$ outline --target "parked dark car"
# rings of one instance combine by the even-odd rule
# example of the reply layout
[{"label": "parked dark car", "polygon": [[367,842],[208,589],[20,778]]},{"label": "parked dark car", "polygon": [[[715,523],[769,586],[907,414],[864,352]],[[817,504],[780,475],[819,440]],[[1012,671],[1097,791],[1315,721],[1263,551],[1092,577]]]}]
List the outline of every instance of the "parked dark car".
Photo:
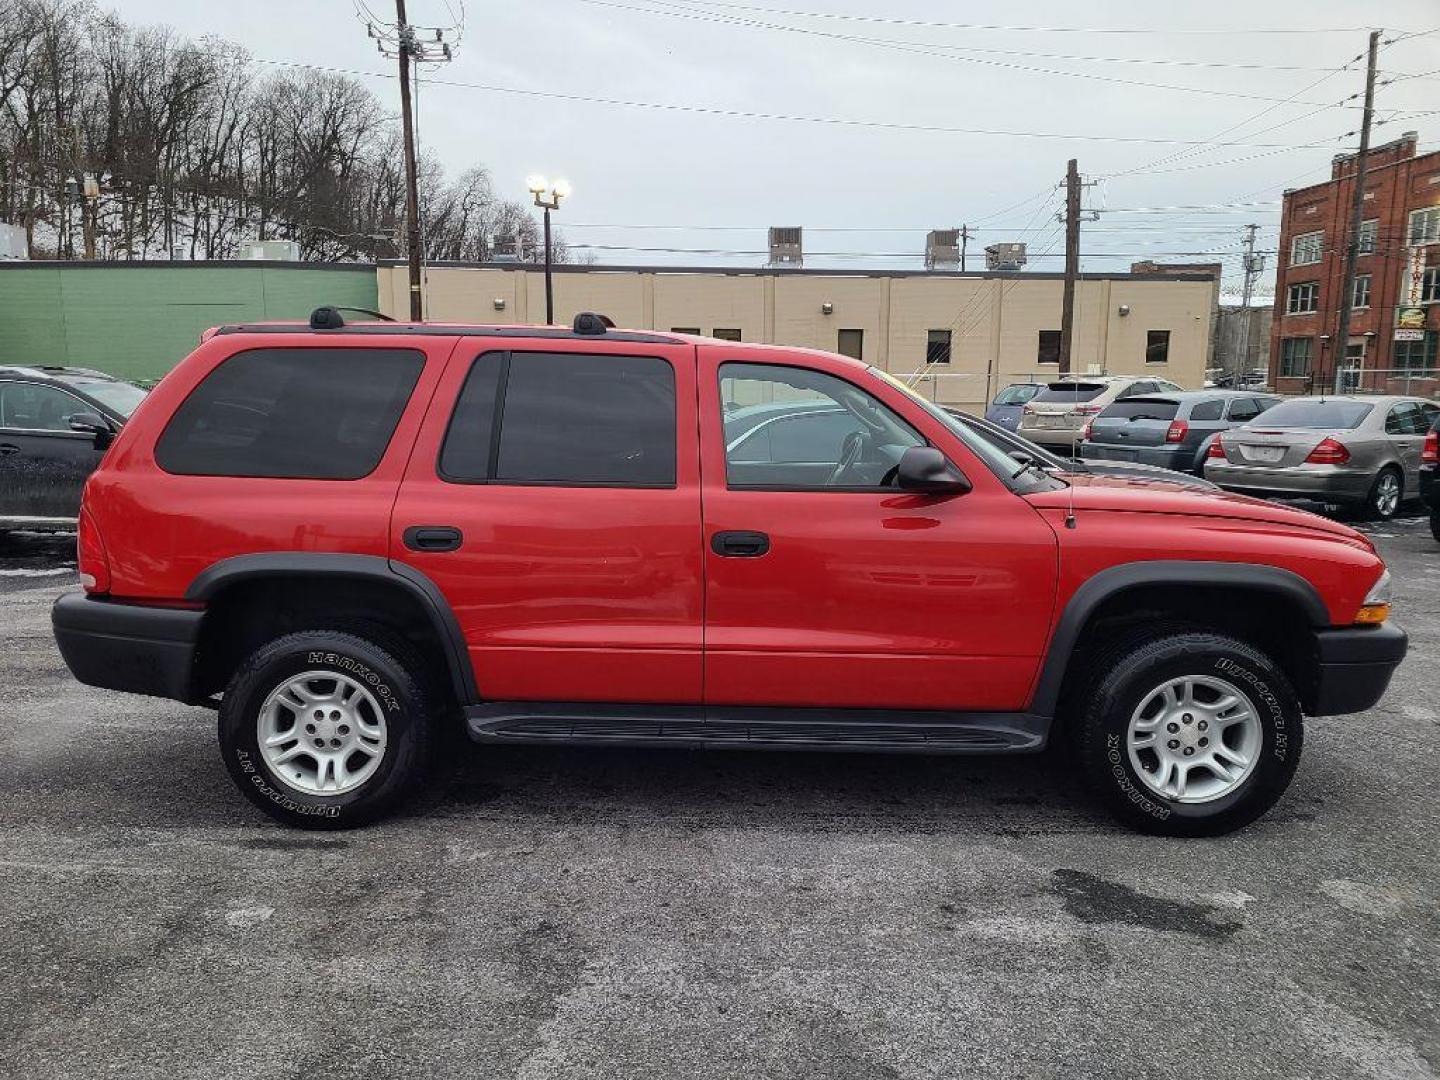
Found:
[{"label": "parked dark car", "polygon": [[1015,383],[1007,386],[1000,391],[985,412],[985,419],[1010,431],[1016,430],[1020,421],[1023,407],[1043,388],[1043,383]]},{"label": "parked dark car", "polygon": [[1158,480],[1195,489],[1218,491],[1218,486],[1200,477],[1182,475],[1171,470],[1136,462],[1085,461],[1075,458],[1064,458],[1014,432],[1008,431],[998,425],[953,408],[945,408],[947,413],[971,431],[1016,460],[1018,465],[1028,459],[1049,472],[1076,473],[1144,480]]},{"label": "parked dark car", "polygon": [[87,368],[0,366],[0,529],[63,529],[76,524],[83,485],[117,432],[147,392],[129,383]]},{"label": "parked dark car", "polygon": [[1419,487],[1421,495],[1429,510],[1431,531],[1435,539],[1440,542],[1440,414],[1437,414],[1423,444],[1419,474]]},{"label": "parked dark car", "polygon": [[1126,397],[1109,405],[1086,426],[1079,449],[1081,458],[1088,461],[1136,462],[1203,476],[1205,458],[1210,442],[1221,432],[1252,420],[1281,400],[1276,396],[1240,391],[1208,390]]}]

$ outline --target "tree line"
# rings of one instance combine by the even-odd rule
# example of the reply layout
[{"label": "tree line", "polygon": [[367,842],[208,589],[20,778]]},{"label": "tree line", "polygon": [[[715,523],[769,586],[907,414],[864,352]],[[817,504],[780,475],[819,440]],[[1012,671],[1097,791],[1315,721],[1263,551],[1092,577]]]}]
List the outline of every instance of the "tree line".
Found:
[{"label": "tree line", "polygon": [[[215,38],[185,39],[168,27],[133,27],[87,0],[0,0],[0,221],[24,228],[31,258],[228,259],[253,240],[295,240],[304,259],[343,261],[403,257],[405,241],[404,160],[399,115],[353,78],[295,67],[263,72],[239,45]],[[519,256],[529,262],[541,257],[538,228],[526,205],[497,197],[486,169],[477,165],[450,179],[435,160],[422,157],[419,170],[421,227],[427,259],[486,260],[518,238]]]}]

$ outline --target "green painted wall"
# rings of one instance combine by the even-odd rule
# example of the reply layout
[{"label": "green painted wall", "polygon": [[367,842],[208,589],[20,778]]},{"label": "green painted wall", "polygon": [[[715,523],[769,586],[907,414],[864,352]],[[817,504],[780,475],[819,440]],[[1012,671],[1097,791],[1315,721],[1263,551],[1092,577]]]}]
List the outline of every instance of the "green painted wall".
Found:
[{"label": "green painted wall", "polygon": [[159,378],[195,347],[204,329],[224,323],[303,318],[321,304],[378,308],[377,272],[370,266],[320,267],[278,263],[110,264],[0,263],[0,363],[67,364],[90,367],[131,379]]}]

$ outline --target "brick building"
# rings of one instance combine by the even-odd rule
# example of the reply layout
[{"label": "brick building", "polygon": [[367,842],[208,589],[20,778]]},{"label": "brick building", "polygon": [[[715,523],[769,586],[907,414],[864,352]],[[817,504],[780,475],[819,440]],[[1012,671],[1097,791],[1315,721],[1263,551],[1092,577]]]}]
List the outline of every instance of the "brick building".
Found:
[{"label": "brick building", "polygon": [[1343,348],[1336,345],[1358,154],[1335,156],[1330,181],[1284,192],[1275,311],[1270,346],[1270,378],[1278,390],[1298,393],[1343,390],[1436,392],[1440,342],[1440,151],[1416,156],[1417,134],[1410,131],[1397,140],[1371,149],[1368,156],[1350,334]]}]

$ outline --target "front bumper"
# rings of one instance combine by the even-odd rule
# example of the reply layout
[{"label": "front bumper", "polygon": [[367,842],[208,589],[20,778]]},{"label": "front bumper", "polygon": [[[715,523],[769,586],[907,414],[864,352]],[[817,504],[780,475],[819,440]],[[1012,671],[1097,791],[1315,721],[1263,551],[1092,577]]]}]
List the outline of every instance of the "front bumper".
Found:
[{"label": "front bumper", "polygon": [[1408,645],[1407,634],[1398,626],[1386,623],[1379,626],[1333,628],[1316,631],[1317,658],[1316,679],[1306,702],[1306,712],[1311,715],[1324,716],[1361,712],[1371,708],[1381,699],[1396,668],[1405,657]]},{"label": "front bumper", "polygon": [[1204,477],[1226,489],[1253,495],[1304,498],[1327,502],[1355,502],[1364,500],[1373,482],[1373,475],[1365,472],[1345,470],[1329,466],[1276,468],[1237,465],[1212,459],[1204,465]]},{"label": "front bumper", "polygon": [[203,612],[128,604],[69,592],[58,599],[52,609],[52,626],[58,649],[74,677],[82,683],[102,688],[189,701],[195,656]]},{"label": "front bumper", "polygon": [[1194,461],[1196,454],[1194,450],[1181,447],[1127,447],[1087,442],[1080,445],[1080,458],[1087,460],[1126,462],[1134,462],[1177,471],[1189,471]]}]

